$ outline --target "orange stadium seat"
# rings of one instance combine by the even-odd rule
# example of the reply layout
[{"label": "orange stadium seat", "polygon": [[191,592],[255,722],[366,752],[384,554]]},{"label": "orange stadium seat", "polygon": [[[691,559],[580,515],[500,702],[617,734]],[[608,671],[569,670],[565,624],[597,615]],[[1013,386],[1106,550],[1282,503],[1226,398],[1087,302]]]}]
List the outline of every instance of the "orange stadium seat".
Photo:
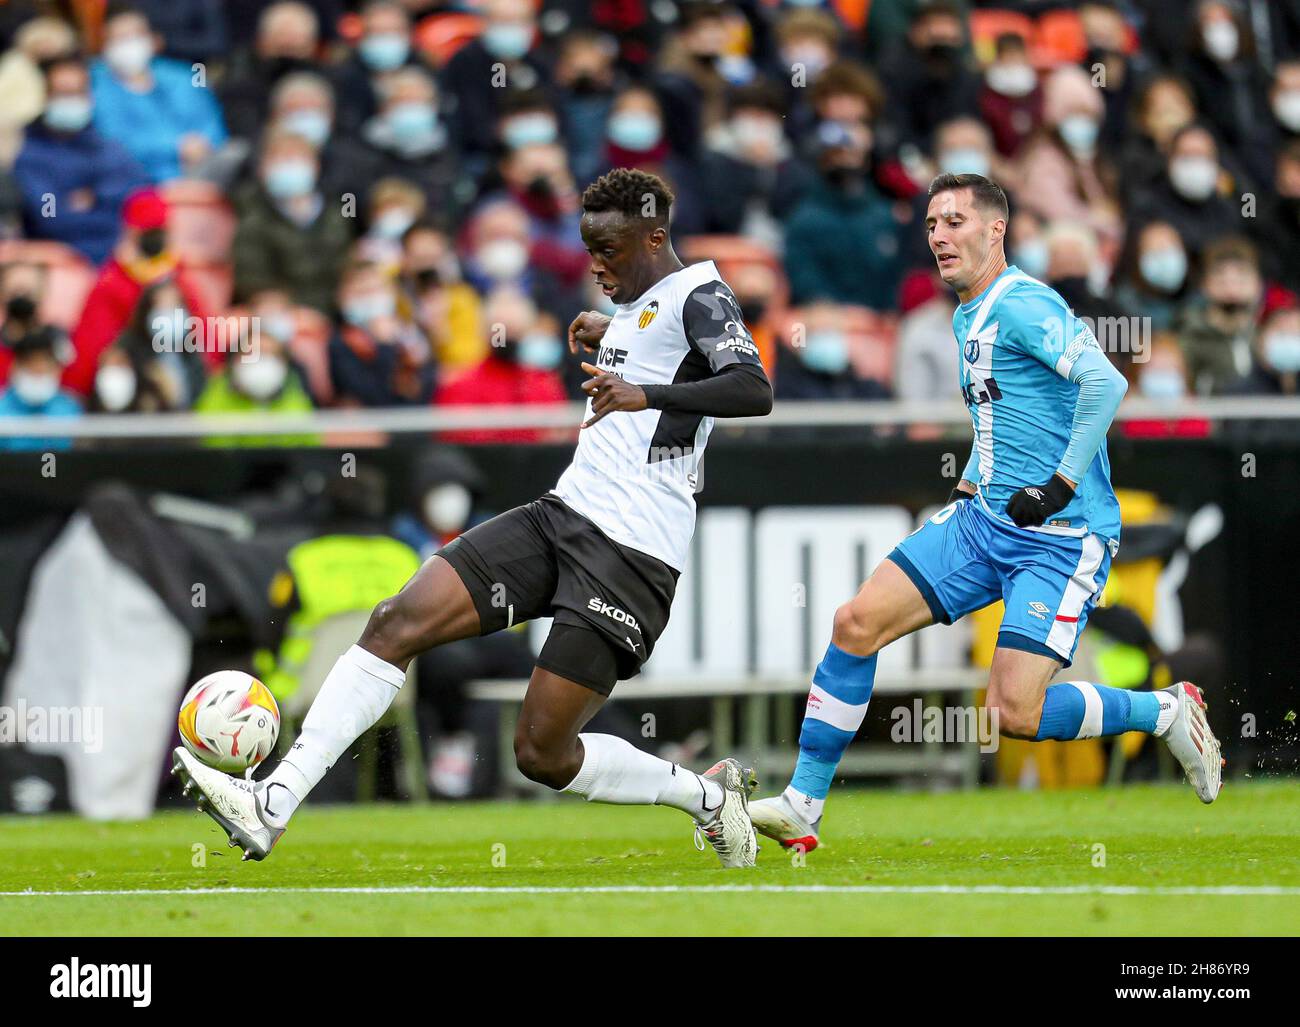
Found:
[{"label": "orange stadium seat", "polygon": [[329,366],[328,346],[331,334],[331,324],[325,316],[312,308],[298,307],[295,311],[295,334],[289,348],[293,358],[301,367],[307,379],[307,385],[317,401],[323,403],[332,402],[334,397]]},{"label": "orange stadium seat", "polygon": [[478,15],[460,13],[433,14],[419,22],[413,34],[416,47],[427,56],[436,67],[440,68],[446,64],[462,46],[478,36],[482,30],[483,22]]},{"label": "orange stadium seat", "polygon": [[1037,24],[1037,35],[1033,49],[1035,63],[1041,66],[1053,66],[1063,63],[1078,63],[1087,57],[1088,45],[1081,19],[1077,12],[1070,10],[1057,10],[1040,15]]},{"label": "orange stadium seat", "polygon": [[197,266],[223,264],[229,261],[236,225],[235,215],[223,192],[217,186],[206,182],[179,180],[166,185],[163,191],[169,207],[169,246],[186,264]]},{"label": "orange stadium seat", "polygon": [[1036,32],[1033,20],[1026,15],[1013,11],[1000,9],[972,10],[969,16],[970,35],[976,56],[982,65],[991,63],[995,56],[996,39],[1001,35],[1011,33],[1021,36],[1028,44],[1035,38]]},{"label": "orange stadium seat", "polygon": [[15,263],[29,263],[43,266],[47,275],[45,294],[40,313],[44,320],[70,331],[79,318],[86,299],[96,279],[97,269],[78,252],[65,244],[51,241],[11,240],[0,242],[0,264]]}]

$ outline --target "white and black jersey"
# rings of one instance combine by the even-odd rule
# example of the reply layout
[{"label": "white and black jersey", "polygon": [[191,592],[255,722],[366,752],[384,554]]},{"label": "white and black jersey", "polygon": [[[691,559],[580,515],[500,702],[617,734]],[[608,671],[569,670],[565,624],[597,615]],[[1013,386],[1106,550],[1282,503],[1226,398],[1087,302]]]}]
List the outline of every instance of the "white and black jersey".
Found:
[{"label": "white and black jersey", "polygon": [[[694,492],[698,489],[700,466],[714,419],[684,397],[682,391],[655,388],[700,382],[741,365],[749,365],[742,387],[768,388],[754,340],[744,324],[738,302],[711,260],[682,268],[659,281],[633,302],[618,306],[605,333],[594,364],[645,388],[650,409],[635,412],[615,411],[581,432],[574,457],[553,491],[564,503],[596,524],[611,540],[652,556],[680,571],[685,564],[695,522]],[[706,405],[702,408],[722,416],[731,412],[724,406]],[[585,417],[592,416],[589,399]]]}]

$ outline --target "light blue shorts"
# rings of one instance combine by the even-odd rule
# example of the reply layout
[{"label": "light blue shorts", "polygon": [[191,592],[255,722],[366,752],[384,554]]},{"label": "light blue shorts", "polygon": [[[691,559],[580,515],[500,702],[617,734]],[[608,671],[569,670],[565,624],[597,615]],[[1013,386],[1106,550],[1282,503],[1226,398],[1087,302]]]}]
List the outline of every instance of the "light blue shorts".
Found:
[{"label": "light blue shorts", "polygon": [[946,624],[1001,599],[1006,604],[997,644],[1057,658],[1068,668],[1085,623],[1106,582],[1113,554],[1111,542],[1099,535],[1068,536],[1019,528],[990,516],[976,498],[947,505],[905,539],[887,557],[907,574],[928,602],[935,620]]}]

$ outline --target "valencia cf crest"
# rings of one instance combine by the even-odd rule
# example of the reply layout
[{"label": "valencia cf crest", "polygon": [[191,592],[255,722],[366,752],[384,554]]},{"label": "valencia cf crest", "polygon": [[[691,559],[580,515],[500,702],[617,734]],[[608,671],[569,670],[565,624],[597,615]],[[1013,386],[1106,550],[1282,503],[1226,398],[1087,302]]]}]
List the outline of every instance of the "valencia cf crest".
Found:
[{"label": "valencia cf crest", "polygon": [[652,300],[641,310],[638,322],[638,328],[643,330],[651,324],[657,315],[659,307],[658,300]]}]

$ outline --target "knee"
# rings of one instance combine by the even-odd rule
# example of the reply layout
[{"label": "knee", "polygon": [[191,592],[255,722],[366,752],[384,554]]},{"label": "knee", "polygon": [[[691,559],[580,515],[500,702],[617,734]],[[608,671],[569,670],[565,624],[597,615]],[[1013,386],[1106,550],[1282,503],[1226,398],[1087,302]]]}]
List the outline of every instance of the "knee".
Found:
[{"label": "knee", "polygon": [[841,605],[837,610],[834,619],[832,641],[841,649],[860,656],[868,656],[877,652],[884,645],[878,620],[873,614],[870,605],[859,598]]},{"label": "knee", "polygon": [[517,766],[521,774],[528,779],[556,790],[561,790],[572,781],[574,775],[568,772],[561,759],[556,754],[540,744],[526,732],[522,730],[516,733],[514,741],[514,752]]},{"label": "knee", "polygon": [[391,663],[399,664],[417,654],[420,649],[418,642],[419,628],[406,607],[406,602],[401,594],[383,600],[375,606],[360,641],[364,648]]},{"label": "knee", "polygon": [[1014,738],[1032,740],[1036,738],[1041,718],[1042,696],[1033,697],[1026,691],[1004,686],[1000,687],[991,682],[986,703],[995,719],[997,730],[1001,735]]}]

